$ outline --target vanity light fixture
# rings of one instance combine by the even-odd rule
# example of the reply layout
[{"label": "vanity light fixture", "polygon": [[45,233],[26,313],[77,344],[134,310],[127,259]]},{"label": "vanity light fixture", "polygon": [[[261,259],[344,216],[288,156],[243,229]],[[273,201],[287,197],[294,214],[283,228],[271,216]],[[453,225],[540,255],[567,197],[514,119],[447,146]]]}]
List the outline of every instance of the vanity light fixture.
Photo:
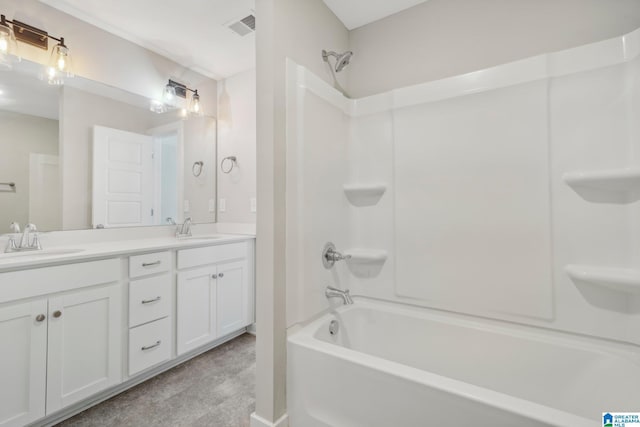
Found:
[{"label": "vanity light fixture", "polygon": [[[199,116],[203,114],[200,96],[197,89],[188,88],[185,84],[179,83],[170,79],[165,87],[163,91],[163,102],[169,107],[175,108],[178,104],[178,98],[187,98],[188,91],[192,93],[191,99],[189,103],[188,113]],[[185,110],[183,109],[182,113],[184,114]]]},{"label": "vanity light fixture", "polygon": [[52,50],[50,59],[45,69],[45,77],[50,84],[55,85],[63,84],[65,78],[73,77],[71,55],[63,37],[57,38],[50,35],[45,31],[16,20],[10,20],[6,19],[5,15],[0,15],[0,66],[7,66],[3,63],[8,61],[9,55],[13,55],[17,58],[17,41],[29,44],[45,50],[49,50],[49,38],[57,42]]}]

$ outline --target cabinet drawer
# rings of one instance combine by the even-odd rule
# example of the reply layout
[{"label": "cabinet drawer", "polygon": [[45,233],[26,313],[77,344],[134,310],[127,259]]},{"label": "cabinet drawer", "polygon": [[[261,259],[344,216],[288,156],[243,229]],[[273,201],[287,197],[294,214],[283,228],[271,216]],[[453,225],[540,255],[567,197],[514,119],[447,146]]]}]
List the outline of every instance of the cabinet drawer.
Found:
[{"label": "cabinet drawer", "polygon": [[177,259],[178,269],[183,269],[212,264],[224,261],[237,260],[243,259],[247,257],[248,246],[246,241],[237,243],[224,244],[206,247],[187,249],[178,251]]},{"label": "cabinet drawer", "polygon": [[163,275],[146,278],[131,281],[129,287],[129,327],[134,327],[138,325],[169,316],[171,307],[171,274],[161,274]]},{"label": "cabinet drawer", "polygon": [[133,375],[162,362],[170,359],[171,355],[171,325],[170,318],[165,318],[154,322],[131,329],[129,333],[129,376]]},{"label": "cabinet drawer", "polygon": [[147,254],[132,256],[129,259],[129,274],[130,278],[140,277],[142,276],[169,271],[170,267],[171,257],[170,252],[166,251],[164,252],[159,252]]}]

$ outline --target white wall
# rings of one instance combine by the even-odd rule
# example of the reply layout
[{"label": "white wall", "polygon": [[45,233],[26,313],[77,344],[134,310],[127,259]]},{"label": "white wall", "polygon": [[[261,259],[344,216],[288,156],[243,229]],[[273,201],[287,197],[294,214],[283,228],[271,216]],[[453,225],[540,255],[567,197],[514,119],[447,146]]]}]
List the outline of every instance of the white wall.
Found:
[{"label": "white wall", "polygon": [[349,44],[354,56],[349,67],[349,93],[357,98],[397,88],[460,74],[540,54],[569,48],[617,36],[640,27],[640,2],[633,0],[482,0],[430,0],[417,6],[351,31]]},{"label": "white wall", "polygon": [[[184,213],[184,217],[191,217],[194,223],[201,223],[214,222],[216,218],[215,208],[216,186],[216,120],[210,117],[193,117],[183,122],[184,148],[184,199],[189,205],[189,211]],[[198,161],[202,161],[204,165],[200,176],[194,176],[192,165]]]},{"label": "white wall", "polygon": [[[328,82],[333,83],[331,75],[321,57],[321,49],[344,50],[348,48],[348,33],[346,29],[321,0],[256,0],[256,14],[260,21],[256,31],[257,71],[257,192],[258,198],[256,280],[257,301],[256,314],[257,319],[256,416],[271,423],[279,419],[286,411],[285,383],[286,379],[286,250],[285,234],[286,230],[285,174],[286,153],[285,140],[286,126],[285,121],[286,85],[285,57],[289,57],[310,68]],[[346,76],[340,75],[340,84],[346,84]]]},{"label": "white wall", "polygon": [[[2,132],[0,139],[0,182],[16,182],[16,193],[0,192],[0,235],[9,232],[8,225],[14,221],[19,222],[23,227],[29,220],[29,184],[30,154],[34,153],[54,155],[58,156],[58,121],[29,115],[0,111],[0,128]],[[50,206],[52,214],[57,216],[60,206]],[[42,231],[51,231],[46,229]]]},{"label": "white wall", "polygon": [[[224,211],[218,210],[218,222],[239,223],[256,223],[256,213],[251,211],[251,199],[256,198],[256,71],[249,70],[218,82],[218,199],[224,199],[226,206]],[[230,173],[223,173],[220,167],[220,163],[226,156],[236,156],[237,164]],[[229,168],[231,164],[228,160],[225,164],[225,171]]]}]

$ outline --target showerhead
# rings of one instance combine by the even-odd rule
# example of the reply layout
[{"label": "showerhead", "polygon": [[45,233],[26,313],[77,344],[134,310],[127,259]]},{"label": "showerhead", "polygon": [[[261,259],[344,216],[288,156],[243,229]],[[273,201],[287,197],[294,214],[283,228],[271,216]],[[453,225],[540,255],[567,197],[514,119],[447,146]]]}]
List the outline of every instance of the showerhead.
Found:
[{"label": "showerhead", "polygon": [[339,54],[333,51],[329,51],[323,50],[322,53],[322,57],[325,62],[329,63],[329,56],[332,56],[336,58],[335,71],[338,72],[342,71],[350,62],[350,60],[353,55],[353,51],[347,51],[341,54]]}]

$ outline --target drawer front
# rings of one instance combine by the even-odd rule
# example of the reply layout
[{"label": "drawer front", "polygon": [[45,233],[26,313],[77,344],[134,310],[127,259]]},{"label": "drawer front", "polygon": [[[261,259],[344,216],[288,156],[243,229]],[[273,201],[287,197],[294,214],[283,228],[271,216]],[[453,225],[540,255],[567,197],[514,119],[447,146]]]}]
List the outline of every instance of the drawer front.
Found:
[{"label": "drawer front", "polygon": [[133,327],[159,319],[170,315],[171,305],[171,274],[161,274],[163,275],[146,278],[131,281],[129,285],[129,327]]},{"label": "drawer front", "polygon": [[183,269],[212,264],[225,261],[245,259],[248,255],[248,246],[247,242],[224,244],[206,247],[187,249],[178,251],[178,269]]},{"label": "drawer front", "polygon": [[147,254],[132,256],[129,259],[129,274],[130,278],[138,277],[169,271],[171,260],[171,255],[169,251],[162,252],[159,252]]},{"label": "drawer front", "polygon": [[151,323],[134,328],[129,331],[129,376],[133,375],[146,369],[165,361],[171,359],[171,325],[170,318],[165,318]]}]

